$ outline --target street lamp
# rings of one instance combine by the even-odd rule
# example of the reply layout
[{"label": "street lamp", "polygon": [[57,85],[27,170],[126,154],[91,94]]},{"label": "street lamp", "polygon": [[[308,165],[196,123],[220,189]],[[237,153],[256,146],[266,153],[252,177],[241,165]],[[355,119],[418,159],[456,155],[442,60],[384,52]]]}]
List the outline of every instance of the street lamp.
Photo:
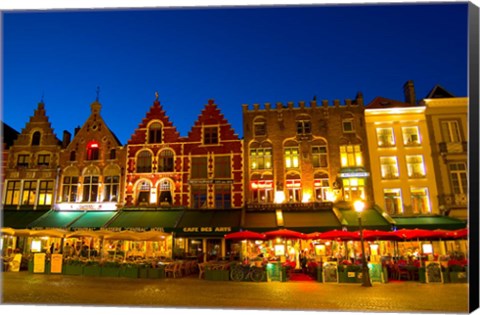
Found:
[{"label": "street lamp", "polygon": [[365,207],[365,203],[361,200],[358,200],[354,202],[354,208],[356,212],[358,212],[359,231],[360,235],[361,246],[362,258],[362,286],[367,287],[371,287],[372,285],[370,279],[369,270],[366,258],[364,246],[363,230],[362,223],[361,213],[362,213]]}]

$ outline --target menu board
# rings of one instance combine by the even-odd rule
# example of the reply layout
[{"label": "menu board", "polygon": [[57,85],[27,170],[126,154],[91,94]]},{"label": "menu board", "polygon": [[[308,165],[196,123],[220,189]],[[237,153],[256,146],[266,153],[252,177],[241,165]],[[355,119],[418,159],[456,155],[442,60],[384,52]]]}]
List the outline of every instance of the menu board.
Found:
[{"label": "menu board", "polygon": [[426,277],[426,283],[443,283],[443,277],[440,263],[435,261],[428,261],[430,262],[426,262],[426,266],[425,270],[426,274],[425,279]]},{"label": "menu board", "polygon": [[51,268],[50,272],[53,273],[62,273],[62,267],[63,255],[61,254],[52,254],[51,257]]},{"label": "menu board", "polygon": [[44,273],[45,271],[45,262],[46,254],[44,253],[35,253],[34,256],[33,272],[36,273]]},{"label": "menu board", "polygon": [[15,254],[13,259],[10,263],[10,267],[9,270],[14,272],[18,272],[20,269],[21,262],[22,258],[22,254]]},{"label": "menu board", "polygon": [[383,268],[381,263],[369,263],[369,268],[370,278],[371,282],[379,282],[384,283],[383,273],[382,272]]},{"label": "menu board", "polygon": [[337,263],[335,262],[325,262],[323,265],[323,282],[326,283],[330,283],[335,282],[333,283],[338,283],[338,274]]}]

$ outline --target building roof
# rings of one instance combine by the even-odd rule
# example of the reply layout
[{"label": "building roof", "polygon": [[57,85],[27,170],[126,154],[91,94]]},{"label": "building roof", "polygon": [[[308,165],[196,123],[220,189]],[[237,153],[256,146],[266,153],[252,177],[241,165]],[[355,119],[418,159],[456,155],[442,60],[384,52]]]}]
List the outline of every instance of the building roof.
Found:
[{"label": "building roof", "polygon": [[388,108],[409,107],[413,107],[411,104],[394,100],[382,97],[377,97],[371,101],[365,108],[368,109],[377,109]]},{"label": "building roof", "polygon": [[7,146],[5,147],[8,148],[13,145],[14,142],[19,134],[19,132],[14,129],[7,124],[3,122],[2,123],[2,139],[3,143]]},{"label": "building roof", "polygon": [[455,96],[439,85],[436,85],[427,95],[425,98],[429,99],[436,98],[454,98]]}]

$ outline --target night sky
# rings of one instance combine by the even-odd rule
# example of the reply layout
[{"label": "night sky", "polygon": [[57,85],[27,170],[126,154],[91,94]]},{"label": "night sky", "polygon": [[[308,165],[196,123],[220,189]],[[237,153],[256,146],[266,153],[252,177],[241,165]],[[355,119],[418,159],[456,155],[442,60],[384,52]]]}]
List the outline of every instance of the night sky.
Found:
[{"label": "night sky", "polygon": [[422,3],[416,4],[344,5],[316,5],[222,8],[203,8],[177,9],[173,8],[114,10],[55,10],[35,12],[3,12],[3,121],[18,131],[23,128],[42,99],[57,137],[61,139],[64,129],[73,133],[75,127],[82,126],[90,114],[90,105],[97,97],[96,87],[100,87],[99,99],[102,104],[101,116],[124,145],[150,109],[157,90],[162,106],[181,135],[186,136],[209,99],[213,98],[238,135],[242,138],[242,104],[288,102],[311,101],[315,95],[318,101],[354,99],[357,93],[362,91],[366,104],[378,96],[404,101],[403,84],[408,80],[414,80],[418,99],[425,97],[437,83],[456,96],[467,96],[467,73],[468,3]]}]

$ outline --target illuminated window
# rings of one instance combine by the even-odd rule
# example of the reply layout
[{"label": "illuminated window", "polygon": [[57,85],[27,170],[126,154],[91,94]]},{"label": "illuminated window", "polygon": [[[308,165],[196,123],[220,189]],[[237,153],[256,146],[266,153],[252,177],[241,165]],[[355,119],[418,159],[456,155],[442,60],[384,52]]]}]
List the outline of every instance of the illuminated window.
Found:
[{"label": "illuminated window", "polygon": [[329,190],[330,190],[328,173],[327,175],[323,173],[321,174],[315,174],[314,179],[314,183],[315,199],[318,201],[326,201],[328,200],[327,195]]},{"label": "illuminated window", "polygon": [[364,178],[345,178],[341,181],[343,182],[344,198],[347,201],[351,201],[359,199],[365,199],[365,182]]},{"label": "illuminated window", "polygon": [[297,134],[300,135],[311,134],[311,121],[309,120],[298,120],[296,121],[297,129]]},{"label": "illuminated window", "polygon": [[384,189],[384,194],[385,210],[390,214],[401,214],[403,211],[401,192],[401,190],[399,189],[393,189],[387,188],[389,189]]},{"label": "illuminated window", "polygon": [[143,181],[139,183],[138,195],[137,200],[137,205],[149,205],[150,201],[150,192],[151,188],[150,183],[146,181]]},{"label": "illuminated window", "polygon": [[342,126],[344,134],[345,133],[351,133],[355,131],[354,128],[354,124],[353,119],[344,119],[342,122]]},{"label": "illuminated window", "polygon": [[195,208],[206,208],[207,206],[206,199],[207,201],[207,185],[192,185],[191,190],[192,188],[191,193],[192,207]]},{"label": "illuminated window", "polygon": [[214,164],[215,178],[230,178],[232,177],[231,170],[231,160],[229,156],[215,156],[214,160]]},{"label": "illuminated window", "polygon": [[452,188],[454,194],[468,194],[468,183],[467,170],[466,163],[460,162],[458,163],[449,163],[449,169],[450,177]]},{"label": "illuminated window", "polygon": [[413,213],[418,214],[430,213],[430,206],[429,202],[428,189],[426,188],[411,188],[410,195],[411,193],[411,204]]},{"label": "illuminated window", "polygon": [[207,157],[193,157],[191,161],[192,165],[191,166],[191,172],[190,177],[193,178],[206,178],[208,177],[207,170]]},{"label": "illuminated window", "polygon": [[397,157],[393,156],[389,156],[391,157],[380,157],[380,163],[382,178],[385,179],[395,179],[399,177],[399,172],[398,168]]},{"label": "illuminated window", "polygon": [[402,128],[403,140],[404,145],[409,146],[410,146],[420,145],[421,142],[420,135],[418,127],[414,126],[410,127],[404,127]]},{"label": "illuminated window", "polygon": [[171,205],[172,201],[171,187],[171,183],[169,180],[165,179],[160,182],[160,186],[159,202],[162,203],[166,203],[170,205]]},{"label": "illuminated window", "polygon": [[8,181],[7,184],[6,193],[4,203],[6,205],[18,205],[20,200],[20,192],[21,182],[19,181]]},{"label": "illuminated window", "polygon": [[285,165],[287,169],[290,168],[298,168],[299,166],[299,151],[297,147],[288,147],[290,148],[285,148],[284,152],[285,160]]},{"label": "illuminated window", "polygon": [[252,179],[250,182],[250,190],[252,193],[252,199],[254,203],[272,203],[273,201],[273,180],[271,179]]},{"label": "illuminated window", "polygon": [[143,150],[138,154],[136,164],[136,172],[139,173],[148,173],[152,172],[152,155],[149,151],[145,150]]},{"label": "illuminated window", "polygon": [[394,146],[395,142],[393,128],[378,128],[376,129],[377,137],[377,142],[379,147],[385,147]]},{"label": "illuminated window", "polygon": [[219,209],[224,208],[231,208],[231,186],[229,185],[215,185],[215,207]]},{"label": "illuminated window", "polygon": [[29,155],[27,154],[19,154],[17,158],[17,166],[22,167],[28,167],[29,163]]},{"label": "illuminated window", "polygon": [[99,145],[97,142],[93,141],[87,144],[87,155],[86,159],[90,161],[93,160],[98,160],[99,158]]},{"label": "illuminated window", "polygon": [[63,193],[63,202],[76,202],[78,190],[79,177],[77,176],[65,176],[63,180],[63,185],[62,189]]},{"label": "illuminated window", "polygon": [[21,199],[22,201],[22,205],[34,205],[36,200],[37,181],[25,181],[23,184],[22,198]]},{"label": "illuminated window", "polygon": [[218,127],[205,127],[203,128],[204,134],[204,144],[218,144],[219,141],[218,136]]},{"label": "illuminated window", "polygon": [[300,176],[297,174],[288,174],[285,183],[287,195],[286,194],[287,201],[292,202],[299,202],[302,200],[301,197],[301,191],[302,189]]},{"label": "illuminated window", "polygon": [[253,170],[257,170],[271,169],[272,167],[272,149],[270,148],[258,148],[256,149],[251,149],[250,152],[250,161],[251,169]]},{"label": "illuminated window", "polygon": [[119,176],[105,176],[104,181],[104,201],[118,201],[119,187]]},{"label": "illuminated window", "polygon": [[40,166],[48,166],[50,162],[50,155],[48,154],[39,154],[38,157],[37,164]]},{"label": "illuminated window", "polygon": [[38,204],[41,205],[51,205],[52,203],[53,198],[54,182],[52,181],[40,181],[39,188],[39,195]]},{"label": "illuminated window", "polygon": [[159,172],[173,172],[174,170],[174,154],[172,150],[162,150],[159,156],[158,171]]},{"label": "illuminated window", "polygon": [[457,143],[462,141],[462,138],[460,132],[459,124],[457,120],[452,120],[448,121],[442,121],[441,124],[442,135],[444,142],[449,143]]},{"label": "illuminated window", "polygon": [[148,143],[162,143],[162,126],[161,124],[157,122],[158,123],[152,123],[149,128],[148,133]]},{"label": "illuminated window", "polygon": [[327,157],[327,148],[326,144],[321,146],[312,146],[312,161],[313,167],[317,168],[318,167],[326,167],[328,166]]},{"label": "illuminated window", "polygon": [[38,131],[37,131],[33,133],[32,137],[32,141],[31,145],[33,146],[37,146],[40,145],[41,135],[42,134]]},{"label": "illuminated window", "polygon": [[254,121],[254,135],[257,136],[265,136],[266,134],[266,123],[263,119],[259,119]]},{"label": "illuminated window", "polygon": [[82,201],[85,202],[97,202],[98,191],[99,185],[99,177],[97,176],[85,176],[83,182],[83,197]]},{"label": "illuminated window", "polygon": [[360,145],[343,145],[345,146],[340,146],[341,162],[341,166],[344,167],[348,167],[363,166],[363,160]]},{"label": "illuminated window", "polygon": [[425,169],[424,165],[423,156],[421,155],[414,155],[410,156],[406,156],[407,169],[409,177],[414,178],[425,177]]}]

